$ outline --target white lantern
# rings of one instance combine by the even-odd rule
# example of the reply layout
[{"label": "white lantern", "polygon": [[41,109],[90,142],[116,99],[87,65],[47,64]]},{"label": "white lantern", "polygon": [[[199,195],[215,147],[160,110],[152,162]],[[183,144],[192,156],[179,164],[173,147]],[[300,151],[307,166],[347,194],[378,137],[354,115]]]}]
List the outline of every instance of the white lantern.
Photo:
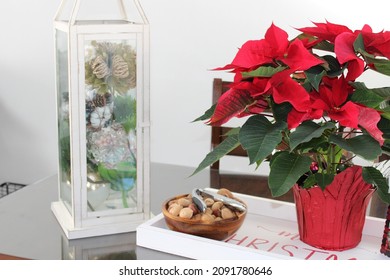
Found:
[{"label": "white lantern", "polygon": [[[127,3],[127,1],[101,1],[69,1],[63,0],[56,15],[54,23],[55,31],[59,153],[59,200],[52,204],[52,210],[64,231],[69,239],[134,231],[139,224],[150,218],[149,177],[149,137],[150,133],[149,112],[149,28],[147,19],[138,1]],[[100,7],[103,12],[107,11],[108,17],[90,15]],[[109,4],[118,10],[117,17],[110,9]],[[131,12],[135,18],[129,19]]]}]

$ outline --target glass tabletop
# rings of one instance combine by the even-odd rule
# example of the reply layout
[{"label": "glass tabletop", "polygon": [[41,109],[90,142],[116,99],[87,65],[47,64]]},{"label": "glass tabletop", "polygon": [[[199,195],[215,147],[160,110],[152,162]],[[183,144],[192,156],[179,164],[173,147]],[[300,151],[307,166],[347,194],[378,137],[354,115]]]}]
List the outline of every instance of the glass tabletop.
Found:
[{"label": "glass tabletop", "polygon": [[[70,259],[124,259],[128,260],[135,259],[182,259],[181,257],[160,252],[141,247],[136,245],[136,232],[109,235],[69,240],[66,237],[51,210],[51,203],[58,199],[58,176],[54,174],[50,176],[1,198],[0,203],[0,253],[21,258],[47,260]],[[177,195],[190,193],[193,188],[210,187],[210,181],[213,171],[205,170],[194,176],[190,176],[194,170],[193,166],[189,167],[158,163],[151,163],[151,212],[156,215],[161,212],[161,207],[164,201]],[[384,218],[386,213],[381,210],[384,206],[378,199],[374,198],[370,207],[373,216]]]}]

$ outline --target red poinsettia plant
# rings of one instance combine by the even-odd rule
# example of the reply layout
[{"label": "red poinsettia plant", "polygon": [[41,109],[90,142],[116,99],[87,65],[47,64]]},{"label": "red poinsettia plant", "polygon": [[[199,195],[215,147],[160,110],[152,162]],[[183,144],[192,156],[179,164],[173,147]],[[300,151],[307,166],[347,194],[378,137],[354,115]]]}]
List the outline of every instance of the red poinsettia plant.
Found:
[{"label": "red poinsettia plant", "polygon": [[[388,106],[390,95],[390,87],[369,88],[357,79],[366,71],[370,70],[390,77],[390,31],[373,32],[370,26],[366,25],[360,30],[352,30],[342,25],[327,22],[315,23],[313,27],[297,28],[301,33],[290,41],[285,31],[273,24],[269,27],[263,39],[247,41],[239,50],[231,63],[215,70],[228,70],[234,73],[234,79],[228,91],[223,94],[218,101],[197,120],[206,120],[209,125],[220,126],[235,117],[248,117],[243,125],[232,130],[221,144],[209,153],[196,169],[195,173],[210,165],[240,145],[246,150],[251,164],[259,165],[264,161],[270,161],[269,186],[273,195],[278,196],[284,194],[296,183],[306,188],[319,185],[323,189],[333,181],[335,175],[352,165],[352,159],[356,155],[368,160],[377,160],[379,156],[390,151],[390,110]],[[380,197],[390,203],[389,187],[386,180],[378,169],[367,165],[363,170],[363,176],[365,181],[376,186]]]}]

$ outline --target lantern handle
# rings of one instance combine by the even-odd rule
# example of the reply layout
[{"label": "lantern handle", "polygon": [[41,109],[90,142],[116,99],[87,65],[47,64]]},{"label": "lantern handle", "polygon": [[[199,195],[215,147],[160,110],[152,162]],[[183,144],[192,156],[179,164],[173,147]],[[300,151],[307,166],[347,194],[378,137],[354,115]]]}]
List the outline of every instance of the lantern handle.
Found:
[{"label": "lantern handle", "polygon": [[[69,24],[69,25],[73,25],[76,19],[80,5],[80,1],[78,0],[76,0],[74,3],[71,13]],[[58,9],[54,17],[55,21],[58,21],[68,1],[66,0],[62,0]]]},{"label": "lantern handle", "polygon": [[128,20],[128,16],[124,5],[123,0],[118,0],[118,4],[119,6],[120,12],[122,16],[125,20]]},{"label": "lantern handle", "polygon": [[69,23],[69,27],[70,26],[74,25],[79,11],[80,4],[80,0],[76,0],[72,9],[71,15]]},{"label": "lantern handle", "polygon": [[[134,0],[134,4],[136,7],[143,21],[143,23],[148,24],[149,22],[143,9],[138,0]],[[130,20],[128,17],[124,3],[124,1],[122,0],[118,0],[119,5],[121,14],[124,19],[128,21]]]},{"label": "lantern handle", "polygon": [[62,0],[59,7],[56,12],[54,19],[56,21],[58,21],[60,16],[62,13],[64,8],[67,1],[68,0]]},{"label": "lantern handle", "polygon": [[[74,25],[79,10],[80,4],[80,0],[75,0],[72,10],[70,19],[69,24],[70,25]],[[149,24],[149,22],[143,9],[138,0],[134,0],[134,4],[136,7],[142,19],[145,24]],[[66,6],[67,0],[62,0],[58,9],[54,17],[55,21],[58,21],[63,11],[65,6]],[[123,0],[118,0],[118,3],[121,14],[125,19],[125,20],[129,20],[125,7]]]},{"label": "lantern handle", "polygon": [[144,23],[145,24],[149,24],[149,22],[143,9],[138,0],[134,0],[134,3],[138,10],[138,11],[140,14]]}]

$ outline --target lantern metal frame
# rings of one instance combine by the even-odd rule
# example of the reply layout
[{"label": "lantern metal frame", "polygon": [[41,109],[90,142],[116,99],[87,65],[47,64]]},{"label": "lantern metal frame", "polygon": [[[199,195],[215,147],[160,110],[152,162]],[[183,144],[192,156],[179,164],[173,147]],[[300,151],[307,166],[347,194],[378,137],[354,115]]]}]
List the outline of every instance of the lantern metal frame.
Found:
[{"label": "lantern metal frame", "polygon": [[[70,174],[70,181],[69,204],[60,196],[64,191],[64,185],[61,181],[61,163],[59,163],[59,200],[52,203],[51,208],[66,236],[70,239],[135,231],[137,226],[150,218],[150,146],[149,71],[149,23],[138,1],[133,0],[142,21],[137,23],[130,20],[123,1],[117,1],[122,19],[116,20],[82,20],[78,19],[81,0],[75,0],[68,20],[60,19],[68,0],[62,0],[54,20],[57,64],[59,55],[57,44],[58,36],[66,37],[66,43],[67,69],[64,74],[67,75],[69,107]],[[136,61],[136,170],[135,207],[94,211],[89,210],[87,183],[87,160],[86,127],[85,123],[86,113],[85,52],[87,42],[94,41],[119,41],[129,40],[135,43]],[[60,104],[60,87],[59,74],[61,66],[57,65],[56,71],[57,104]],[[61,146],[58,151],[61,153]]]}]

